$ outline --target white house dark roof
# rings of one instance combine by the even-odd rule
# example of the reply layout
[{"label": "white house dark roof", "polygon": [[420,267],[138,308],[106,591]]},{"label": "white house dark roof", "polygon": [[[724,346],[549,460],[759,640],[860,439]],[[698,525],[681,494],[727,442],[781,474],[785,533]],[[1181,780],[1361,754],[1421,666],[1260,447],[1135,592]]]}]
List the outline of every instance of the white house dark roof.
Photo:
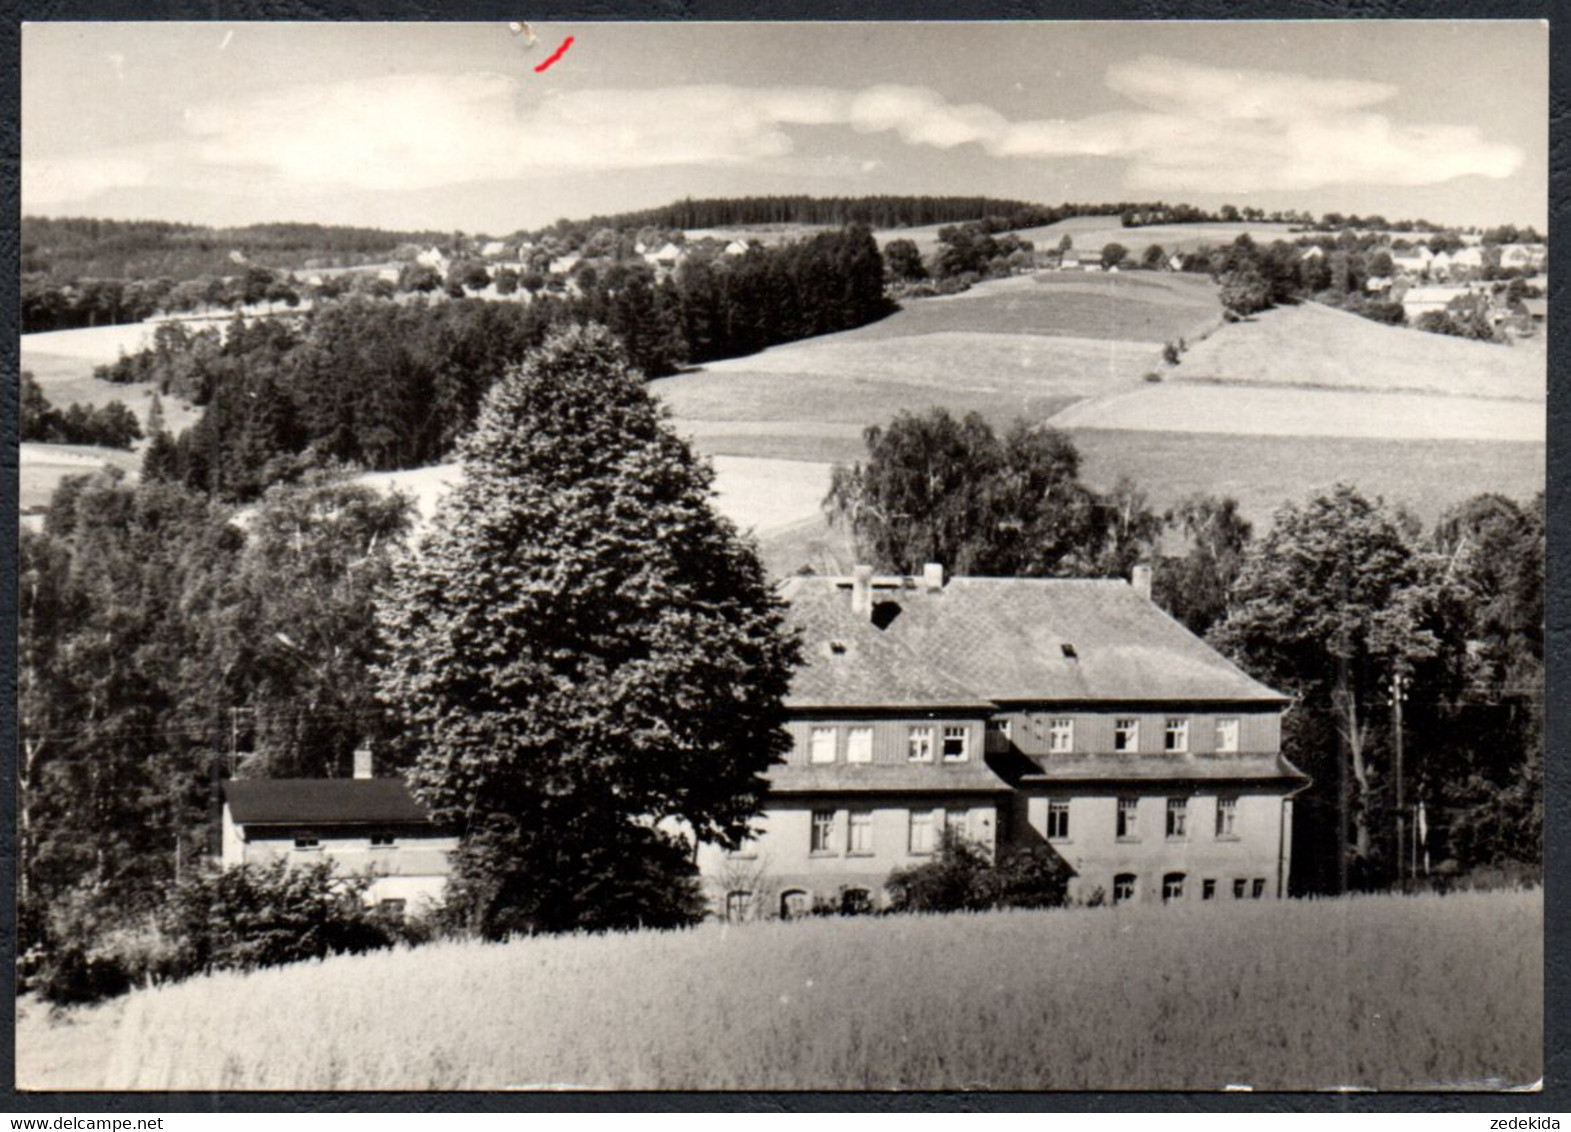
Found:
[{"label": "white house dark roof", "polygon": [[357,779],[295,779],[240,779],[223,782],[223,792],[233,820],[240,825],[302,825],[429,824],[429,815],[401,779],[383,778]]},{"label": "white house dark roof", "polygon": [[853,611],[850,578],[797,577],[783,585],[791,622],[803,632],[804,656],[787,696],[788,707],[955,706],[1009,702],[1211,702],[1280,707],[1288,698],[1254,680],[1123,581],[957,577],[930,591],[918,580],[876,578],[871,600],[878,619]]}]

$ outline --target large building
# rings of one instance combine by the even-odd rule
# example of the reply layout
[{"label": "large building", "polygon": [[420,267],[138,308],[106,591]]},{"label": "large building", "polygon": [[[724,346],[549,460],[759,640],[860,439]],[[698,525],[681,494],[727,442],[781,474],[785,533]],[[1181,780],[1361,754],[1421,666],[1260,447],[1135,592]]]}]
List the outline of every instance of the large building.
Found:
[{"label": "large building", "polygon": [[1073,870],[1070,898],[1114,903],[1278,898],[1288,890],[1293,796],[1308,780],[1280,755],[1280,721],[1289,699],[1246,675],[1149,601],[1149,570],[1137,570],[1136,581],[950,577],[931,565],[921,577],[876,577],[864,566],[851,577],[798,577],[785,584],[791,623],[802,632],[804,659],[787,697],[793,746],[784,764],[770,771],[771,797],[756,839],[737,852],[704,846],[698,857],[714,907],[731,917],[799,914],[816,906],[856,907],[881,903],[890,871],[932,859],[944,829],[953,829],[988,849],[1031,843],[1050,845]]}]

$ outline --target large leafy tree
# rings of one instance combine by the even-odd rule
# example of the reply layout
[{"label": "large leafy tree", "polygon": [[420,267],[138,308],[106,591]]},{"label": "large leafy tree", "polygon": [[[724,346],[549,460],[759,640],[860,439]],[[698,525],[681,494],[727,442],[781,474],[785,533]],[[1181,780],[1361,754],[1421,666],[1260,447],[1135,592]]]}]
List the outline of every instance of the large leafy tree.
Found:
[{"label": "large leafy tree", "polygon": [[1464,593],[1446,574],[1442,558],[1420,552],[1401,514],[1341,484],[1333,490],[1277,511],[1271,533],[1251,547],[1231,592],[1228,617],[1212,631],[1213,641],[1255,675],[1298,697],[1300,709],[1288,715],[1285,744],[1315,778],[1306,834],[1326,838],[1335,848],[1329,859],[1340,862],[1336,877],[1319,879],[1345,888],[1350,879],[1363,885],[1380,881],[1390,866],[1390,848],[1383,837],[1391,774],[1389,721],[1392,683],[1398,675],[1405,682],[1409,709],[1419,717],[1454,697],[1461,683],[1466,641]]},{"label": "large leafy tree", "polygon": [[1440,518],[1432,537],[1433,549],[1445,558],[1447,575],[1457,580],[1469,593],[1471,682],[1451,721],[1446,772],[1440,785],[1454,815],[1448,833],[1452,858],[1461,869],[1480,865],[1537,867],[1542,856],[1545,530],[1542,493],[1527,507],[1496,494],[1482,494],[1457,505]]},{"label": "large leafy tree", "polygon": [[875,426],[866,430],[867,461],[835,467],[825,505],[832,518],[852,532],[859,556],[884,569],[915,573],[926,562],[940,562],[956,572],[1010,576],[1077,576],[1122,573],[1149,548],[1158,526],[1138,489],[1124,481],[1103,498],[1078,481],[1080,455],[1070,440],[1059,431],[1019,419],[1001,439],[978,413],[958,419],[939,407],[922,414],[902,413],[886,428]]},{"label": "large leafy tree", "polygon": [[1155,601],[1194,632],[1202,636],[1226,614],[1228,592],[1239,573],[1252,533],[1252,525],[1240,515],[1236,499],[1197,494],[1185,498],[1163,515],[1164,526],[1183,539],[1187,551],[1181,556],[1164,556],[1159,562],[1152,580]]},{"label": "large leafy tree", "polygon": [[149,904],[178,866],[201,851],[214,737],[207,690],[212,670],[200,648],[198,627],[212,618],[218,593],[212,582],[227,575],[242,539],[224,511],[174,484],[127,486],[109,475],[69,481],[56,493],[44,532],[23,538],[19,626],[20,680],[22,883],[25,902],[55,903],[72,888],[87,894],[94,906],[126,913]]},{"label": "large leafy tree", "polygon": [[[380,674],[383,699],[401,715],[414,750],[411,784],[439,819],[455,824],[467,839],[456,890],[492,893],[475,918],[486,932],[572,926],[574,902],[559,870],[606,865],[605,847],[673,840],[653,830],[735,845],[763,804],[763,770],[787,748],[782,701],[797,653],[755,551],[711,505],[712,472],[675,433],[608,331],[589,327],[561,330],[493,388],[460,451],[465,471],[415,551],[399,559],[380,617],[390,652]],[[644,920],[639,900],[617,902],[626,923]],[[547,861],[559,872],[547,879],[537,866]]]},{"label": "large leafy tree", "polygon": [[226,600],[220,615],[201,626],[204,650],[212,657],[214,670],[226,676],[223,700],[243,709],[235,721],[247,775],[275,777],[330,777],[350,774],[353,750],[363,744],[384,748],[384,716],[370,667],[381,649],[373,609],[374,597],[389,575],[392,552],[403,544],[412,519],[412,505],[407,498],[318,473],[299,486],[274,486],[248,520],[246,545],[226,583]]}]

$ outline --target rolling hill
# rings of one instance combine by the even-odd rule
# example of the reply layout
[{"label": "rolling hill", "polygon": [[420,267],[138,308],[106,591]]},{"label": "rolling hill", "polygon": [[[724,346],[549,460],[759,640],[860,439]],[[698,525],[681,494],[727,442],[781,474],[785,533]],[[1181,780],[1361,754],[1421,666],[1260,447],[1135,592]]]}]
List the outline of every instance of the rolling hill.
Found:
[{"label": "rolling hill", "polygon": [[[897,315],[857,330],[792,344],[653,383],[699,450],[735,458],[794,458],[822,466],[863,456],[862,429],[937,404],[957,413],[976,410],[998,426],[1020,415],[1066,429],[1082,451],[1084,478],[1104,490],[1124,475],[1136,481],[1159,511],[1196,491],[1234,495],[1251,522],[1264,529],[1278,505],[1341,481],[1406,504],[1426,522],[1460,499],[1490,489],[1523,499],[1544,486],[1545,357],[1541,338],[1506,347],[1388,327],[1314,304],[1275,310],[1241,323],[1223,324],[1210,281],[1190,275],[1125,272],[1112,276],[1059,273],[986,282],[959,296],[911,301]],[[805,510],[796,523],[759,531],[766,560],[780,574],[800,568],[843,570],[853,554],[845,536]],[[1161,363],[1161,343],[1183,337],[1190,346],[1177,367]],[[745,459],[730,460],[732,478],[748,475]]]}]

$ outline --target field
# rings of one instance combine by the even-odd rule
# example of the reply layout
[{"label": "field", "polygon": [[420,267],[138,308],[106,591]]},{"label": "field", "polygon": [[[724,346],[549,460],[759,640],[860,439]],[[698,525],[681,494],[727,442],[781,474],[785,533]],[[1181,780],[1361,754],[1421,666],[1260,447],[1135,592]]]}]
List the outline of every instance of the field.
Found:
[{"label": "field", "polygon": [[[764,537],[799,524],[805,516],[818,515],[819,505],[827,489],[829,465],[796,460],[738,459],[723,456],[714,458],[717,509],[744,529]],[[398,490],[413,498],[419,516],[426,521],[433,516],[441,498],[461,474],[460,465],[451,463],[412,470],[368,473],[357,477],[359,482],[384,490]]]},{"label": "field", "polygon": [[[135,352],[150,342],[150,333],[144,323],[22,335],[20,339],[20,370],[31,372],[51,404],[62,411],[73,403],[100,408],[117,399],[133,412],[145,427],[152,394],[151,385],[116,385],[93,378],[93,366],[113,362],[123,353]],[[46,507],[59,481],[67,475],[86,473],[108,464],[133,474],[140,466],[140,454],[99,447],[22,443],[19,458],[20,477],[19,508],[24,513]],[[171,398],[160,398],[167,428],[176,433],[196,422],[201,411]]]},{"label": "field", "polygon": [[112,466],[134,475],[140,465],[140,455],[117,449],[89,446],[24,443],[19,446],[19,511],[25,514],[45,509],[61,479],[67,476],[89,474],[104,466]]},{"label": "field", "polygon": [[[796,459],[822,466],[864,457],[863,427],[887,422],[899,410],[941,405],[956,413],[978,411],[997,427],[1020,415],[1068,430],[1082,450],[1086,482],[1105,490],[1123,475],[1136,481],[1159,511],[1193,492],[1231,493],[1260,530],[1279,504],[1340,481],[1405,504],[1428,523],[1453,503],[1487,489],[1525,499],[1544,487],[1546,361],[1542,337],[1506,347],[1388,327],[1313,303],[1275,310],[1240,323],[1222,325],[1210,281],[1190,276],[1127,271],[1112,277],[1052,273],[984,283],[958,296],[910,301],[897,315],[857,330],[783,346],[653,383],[701,450],[732,458],[733,483],[750,474],[747,458]],[[777,572],[832,568],[851,554],[843,534],[827,530],[815,510],[803,510],[798,524],[761,531],[766,558]],[[1161,363],[1160,346],[1183,337],[1190,346],[1177,367]],[[766,492],[775,465],[758,466],[758,492]]]},{"label": "field", "polygon": [[1310,302],[1266,311],[1193,345],[1171,376],[1181,379],[1196,377],[1217,381],[1387,392],[1420,392],[1464,397],[1527,400],[1543,404],[1546,393],[1546,360],[1544,335],[1507,345],[1469,341],[1379,324],[1353,314]]},{"label": "field", "polygon": [[[942,405],[957,413],[975,410],[1002,426],[1021,414],[1041,421],[1082,398],[1137,386],[1144,374],[1158,366],[1163,342],[1200,334],[1220,322],[1220,309],[1208,283],[1187,277],[1128,273],[1095,280],[1022,277],[987,282],[957,296],[913,300],[891,317],[859,329],[781,346],[652,383],[653,390],[671,406],[679,427],[698,438],[701,447],[730,454],[812,455],[823,434],[853,441],[865,425],[886,422],[899,410]],[[747,451],[710,446],[716,436],[751,438]],[[825,424],[851,428],[820,430]]]},{"label": "field", "polygon": [[1128,248],[1137,259],[1153,244],[1159,245],[1168,253],[1193,251],[1202,246],[1219,246],[1233,242],[1239,235],[1247,234],[1257,243],[1269,243],[1277,239],[1292,240],[1298,235],[1289,231],[1294,225],[1259,222],[1214,222],[1183,224],[1156,225],[1134,228],[1123,228],[1117,216],[1104,217],[1075,217],[1048,226],[1019,230],[1017,235],[1032,242],[1038,250],[1055,249],[1064,235],[1069,235],[1077,252],[1099,252],[1106,244],[1116,242]]},{"label": "field", "polygon": [[17,1082],[22,1089],[494,1089],[498,1088],[837,1089],[1331,1089],[1491,1089],[1532,1084],[1542,1076],[1543,910],[1539,892],[1492,892],[1311,902],[1253,903],[713,925],[686,932],[525,939],[502,945],[451,943],[239,975],[227,973],[133,993],[126,1000],[52,1020],[34,1005],[19,1020]]}]

